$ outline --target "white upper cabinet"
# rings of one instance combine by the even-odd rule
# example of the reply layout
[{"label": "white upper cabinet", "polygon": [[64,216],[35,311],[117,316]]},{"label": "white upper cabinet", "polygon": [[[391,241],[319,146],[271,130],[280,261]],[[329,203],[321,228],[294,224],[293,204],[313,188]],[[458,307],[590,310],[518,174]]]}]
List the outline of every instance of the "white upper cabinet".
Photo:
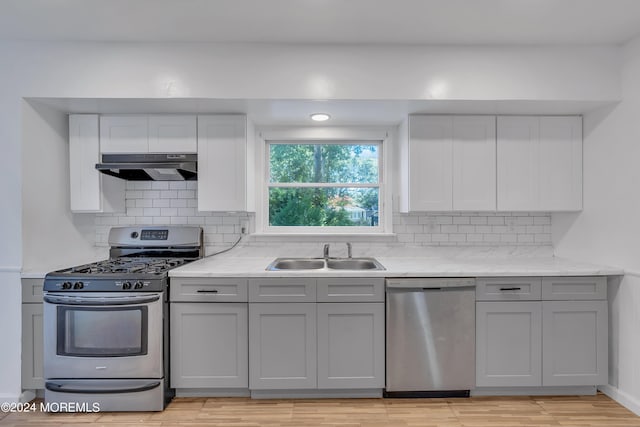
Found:
[{"label": "white upper cabinet", "polygon": [[582,117],[506,116],[498,117],[497,138],[497,156],[498,210],[511,211],[573,211],[582,209]]},{"label": "white upper cabinet", "polygon": [[70,209],[74,212],[125,212],[125,194],[124,190],[125,182],[119,179],[101,174],[94,166],[100,162],[99,129],[99,116],[91,114],[69,115],[69,149],[70,171]]},{"label": "white upper cabinet", "polygon": [[414,211],[446,211],[452,209],[452,147],[453,116],[410,116],[409,155],[409,210]]},{"label": "white upper cabinet", "polygon": [[193,153],[197,152],[196,121],[196,116],[167,115],[139,116],[135,115],[127,116],[100,116],[100,153]]},{"label": "white upper cabinet", "polygon": [[248,166],[249,155],[247,135],[251,136],[251,132],[247,131],[247,121],[245,115],[212,115],[198,117],[198,210],[203,211],[244,211],[251,210],[250,199],[247,189],[247,174],[252,167]]},{"label": "white upper cabinet", "polygon": [[495,169],[495,116],[444,116],[411,116],[409,120],[409,149],[408,210],[413,211],[489,210],[496,210]]},{"label": "white upper cabinet", "polygon": [[196,120],[196,116],[183,116],[177,115],[159,116],[155,115],[149,117],[148,124],[148,145],[150,153],[197,153],[197,137],[196,133],[197,129]]},{"label": "white upper cabinet", "polygon": [[495,116],[454,116],[453,129],[453,210],[476,210],[491,211],[496,209],[496,133]]}]

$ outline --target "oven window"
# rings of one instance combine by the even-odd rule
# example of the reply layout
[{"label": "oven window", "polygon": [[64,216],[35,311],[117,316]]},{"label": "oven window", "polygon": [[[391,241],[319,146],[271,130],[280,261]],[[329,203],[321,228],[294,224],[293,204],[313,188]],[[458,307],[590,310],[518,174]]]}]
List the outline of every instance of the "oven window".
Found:
[{"label": "oven window", "polygon": [[147,306],[106,308],[59,306],[57,310],[58,320],[57,355],[96,357],[118,357],[142,355],[147,355],[147,326],[148,322]]}]

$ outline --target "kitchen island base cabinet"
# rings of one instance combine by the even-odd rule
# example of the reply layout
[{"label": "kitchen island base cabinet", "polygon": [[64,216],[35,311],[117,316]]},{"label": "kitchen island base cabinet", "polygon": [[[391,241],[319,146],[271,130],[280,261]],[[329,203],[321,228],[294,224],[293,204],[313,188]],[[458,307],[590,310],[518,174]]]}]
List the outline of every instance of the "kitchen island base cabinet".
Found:
[{"label": "kitchen island base cabinet", "polygon": [[171,388],[248,388],[248,344],[247,303],[173,303],[171,307]]},{"label": "kitchen island base cabinet", "polygon": [[257,303],[249,305],[249,340],[251,344],[250,359],[250,378],[249,385],[250,389],[303,389],[316,388],[317,384],[316,357],[316,303]]}]

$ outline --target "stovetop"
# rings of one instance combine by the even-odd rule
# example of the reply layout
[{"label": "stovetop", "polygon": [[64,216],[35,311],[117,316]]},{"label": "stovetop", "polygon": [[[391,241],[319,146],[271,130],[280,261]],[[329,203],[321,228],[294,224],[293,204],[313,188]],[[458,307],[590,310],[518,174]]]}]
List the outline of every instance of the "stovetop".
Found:
[{"label": "stovetop", "polygon": [[116,292],[120,291],[151,292],[161,292],[165,290],[168,282],[168,271],[194,260],[189,258],[156,258],[120,257],[77,266],[48,273],[45,277],[44,286],[44,291],[67,292]]},{"label": "stovetop", "polygon": [[153,275],[162,274],[173,268],[180,266],[190,261],[189,259],[179,258],[136,258],[120,257],[122,258],[110,259],[92,263],[55,271],[54,274],[58,275],[83,276],[93,276],[98,277],[107,274],[132,274]]}]

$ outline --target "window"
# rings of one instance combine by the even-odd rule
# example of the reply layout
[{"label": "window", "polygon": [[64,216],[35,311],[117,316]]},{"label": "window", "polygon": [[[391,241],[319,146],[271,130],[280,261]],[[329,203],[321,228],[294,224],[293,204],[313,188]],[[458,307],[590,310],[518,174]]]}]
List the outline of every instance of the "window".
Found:
[{"label": "window", "polygon": [[268,229],[272,231],[284,231],[376,232],[381,230],[380,208],[382,197],[381,173],[382,145],[381,141],[319,141],[267,141],[267,193]]}]

